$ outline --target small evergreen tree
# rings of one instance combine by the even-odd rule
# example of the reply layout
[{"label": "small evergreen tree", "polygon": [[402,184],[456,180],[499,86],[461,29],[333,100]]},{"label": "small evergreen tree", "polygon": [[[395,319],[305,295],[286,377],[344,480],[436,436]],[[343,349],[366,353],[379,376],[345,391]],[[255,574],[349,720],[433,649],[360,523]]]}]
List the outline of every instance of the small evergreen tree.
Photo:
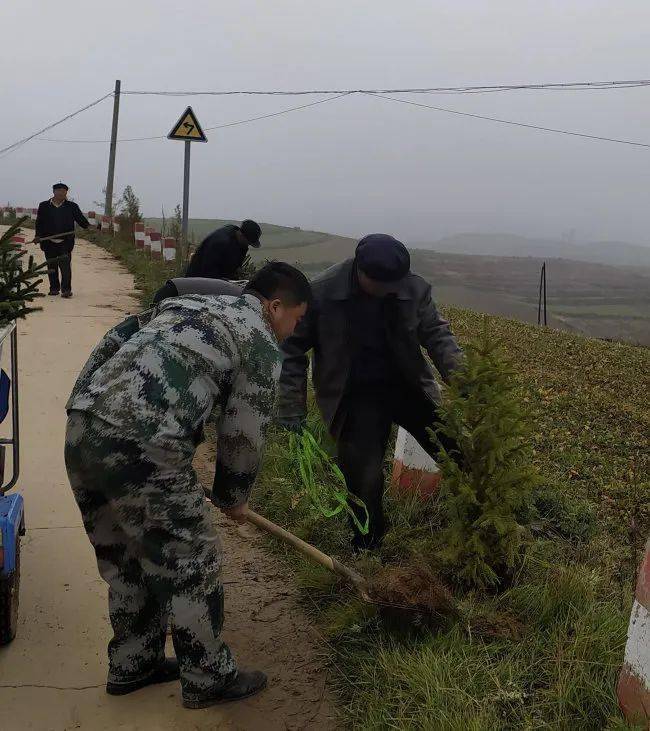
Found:
[{"label": "small evergreen tree", "polygon": [[134,224],[142,221],[142,216],[140,206],[140,201],[131,186],[127,184],[117,204],[118,214],[118,219],[121,225],[121,230],[123,230],[127,237],[132,237],[134,229]]},{"label": "small evergreen tree", "polygon": [[443,543],[439,556],[449,567],[458,580],[476,586],[494,585],[510,573],[521,553],[527,534],[527,518],[532,489],[539,481],[532,463],[532,448],[528,439],[529,431],[520,403],[512,367],[503,354],[500,343],[490,334],[486,317],[482,335],[465,349],[465,366],[454,374],[440,410],[440,421],[432,435],[438,442],[436,434],[441,433],[457,441],[462,454],[460,465],[442,448],[439,461],[442,473],[441,496],[446,512],[447,522],[441,538]]},{"label": "small evergreen tree", "polygon": [[173,215],[169,222],[169,236],[173,238],[178,242],[180,241],[182,232],[182,215],[181,208],[180,204],[176,204]]},{"label": "small evergreen tree", "polygon": [[41,309],[31,305],[35,300],[44,295],[38,291],[38,286],[42,280],[41,275],[47,271],[47,262],[36,265],[32,256],[29,256],[26,268],[24,264],[25,256],[22,250],[22,245],[12,241],[12,237],[20,230],[20,225],[27,219],[24,217],[10,227],[4,234],[0,235],[0,327],[4,326],[15,319],[23,318],[29,313]]}]

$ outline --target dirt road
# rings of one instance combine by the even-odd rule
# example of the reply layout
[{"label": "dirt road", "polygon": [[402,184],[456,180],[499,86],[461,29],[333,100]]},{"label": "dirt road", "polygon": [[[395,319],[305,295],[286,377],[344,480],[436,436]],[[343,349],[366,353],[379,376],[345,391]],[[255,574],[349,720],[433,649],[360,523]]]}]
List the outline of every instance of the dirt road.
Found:
[{"label": "dirt road", "polygon": [[[43,310],[19,325],[22,446],[22,471],[19,487],[26,500],[27,533],[23,541],[20,621],[16,641],[0,651],[0,728],[6,731],[83,729],[87,730],[292,729],[334,729],[325,673],[318,663],[318,639],[297,605],[292,583],[279,565],[262,551],[252,527],[223,526],[222,536],[226,555],[225,582],[227,612],[224,636],[242,665],[259,667],[269,674],[270,688],[260,697],[216,709],[193,711],[181,709],[178,683],[146,689],[124,698],[108,697],[103,690],[107,671],[106,644],[111,635],[106,606],[106,587],[98,575],[95,561],[67,482],[63,458],[65,418],[64,405],[80,367],[101,335],[127,312],[136,310],[131,276],[100,249],[79,240],[74,255],[74,299],[46,298]],[[201,471],[209,469],[204,458]]]}]

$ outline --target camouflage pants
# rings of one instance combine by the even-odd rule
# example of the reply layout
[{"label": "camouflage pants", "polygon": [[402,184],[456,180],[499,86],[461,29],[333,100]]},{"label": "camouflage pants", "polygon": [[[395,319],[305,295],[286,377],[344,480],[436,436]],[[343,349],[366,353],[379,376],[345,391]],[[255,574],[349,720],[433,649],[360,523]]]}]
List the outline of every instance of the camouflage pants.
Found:
[{"label": "camouflage pants", "polygon": [[109,613],[114,635],[109,644],[109,680],[118,683],[141,679],[151,672],[163,658],[167,626],[169,619],[174,647],[181,671],[181,682],[184,694],[220,689],[237,672],[229,648],[220,639],[223,617],[223,588],[220,582],[221,548],[200,484],[191,466],[165,468],[158,458],[145,454],[138,444],[124,437],[120,430],[86,413],[73,411],[69,414],[65,450],[65,459],[70,482],[82,515],[85,528],[96,553],[99,571],[109,587]]}]

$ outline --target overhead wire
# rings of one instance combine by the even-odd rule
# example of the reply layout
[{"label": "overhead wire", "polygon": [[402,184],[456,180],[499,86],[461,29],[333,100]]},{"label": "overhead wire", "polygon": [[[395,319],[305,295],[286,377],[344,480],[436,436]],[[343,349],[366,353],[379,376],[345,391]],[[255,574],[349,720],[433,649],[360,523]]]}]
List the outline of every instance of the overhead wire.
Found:
[{"label": "overhead wire", "polygon": [[[427,108],[445,113],[547,132],[640,147],[650,147],[648,143],[596,135],[526,123],[451,109],[393,97],[388,94],[463,94],[492,93],[527,90],[552,90],[569,91],[618,89],[650,86],[650,78],[635,80],[545,83],[535,84],[510,84],[471,86],[380,89],[270,90],[196,91],[121,91],[126,95],[189,96],[222,96],[237,95],[296,96],[316,94],[327,95],[325,99],[263,115],[207,127],[206,130],[220,129],[267,119],[355,94],[361,94],[394,102]],[[112,91],[102,97],[54,122],[36,132],[1,149],[0,158],[10,154],[32,140],[114,95]],[[50,138],[41,138],[46,142],[105,144],[110,140],[73,140]],[[117,142],[132,142],[165,139],[166,135],[123,138]]]},{"label": "overhead wire", "polygon": [[[204,131],[209,131],[231,127],[279,116],[292,112],[315,106],[341,98],[350,95],[346,92],[341,94],[298,106],[293,107],[266,114],[240,120],[204,127]],[[110,143],[109,139],[98,140],[88,139],[82,140],[66,139],[40,138],[40,141],[68,143]],[[166,139],[168,135],[159,135],[155,136],[126,138],[118,138],[117,143]]]},{"label": "overhead wire", "polygon": [[125,90],[120,93],[128,95],[183,96],[226,96],[235,95],[286,96],[365,93],[372,94],[400,94],[471,93],[504,92],[530,90],[591,90],[641,87],[650,86],[650,79],[638,79],[634,80],[571,82],[559,82],[528,84],[521,83],[515,84],[478,85],[426,87],[370,89],[362,88],[340,89],[278,90],[219,90],[197,91],[137,90]]},{"label": "overhead wire", "polygon": [[1,149],[0,150],[0,158],[18,149],[31,140],[68,120],[97,105],[109,97],[113,96],[113,91],[109,93],[85,106],[69,114],[57,121],[50,124],[38,131]]},{"label": "overhead wire", "polygon": [[387,100],[398,103],[430,109],[450,114],[484,120],[507,125],[521,127],[546,132],[566,135],[595,140],[648,148],[650,147],[650,143],[646,143],[623,139],[596,135],[557,128],[553,128],[494,117],[461,111],[453,109],[420,103],[409,100],[396,98],[381,94],[371,93],[367,92],[366,95],[375,98]]}]

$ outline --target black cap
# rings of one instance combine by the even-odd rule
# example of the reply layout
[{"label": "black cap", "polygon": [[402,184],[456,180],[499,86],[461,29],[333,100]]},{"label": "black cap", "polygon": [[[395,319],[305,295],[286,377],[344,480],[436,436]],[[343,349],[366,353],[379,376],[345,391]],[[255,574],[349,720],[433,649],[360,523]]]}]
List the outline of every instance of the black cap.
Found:
[{"label": "black cap", "polygon": [[393,237],[386,234],[372,234],[361,239],[357,246],[355,258],[358,268],[371,279],[380,282],[393,282],[402,279],[410,272],[410,254],[404,245]]},{"label": "black cap", "polygon": [[65,184],[61,182],[60,182],[53,184],[52,189],[54,190],[58,189],[62,189],[69,190],[69,187]]},{"label": "black cap", "polygon": [[242,222],[240,229],[242,233],[252,247],[256,248],[260,248],[261,244],[260,245],[261,228],[255,221],[248,219]]}]

